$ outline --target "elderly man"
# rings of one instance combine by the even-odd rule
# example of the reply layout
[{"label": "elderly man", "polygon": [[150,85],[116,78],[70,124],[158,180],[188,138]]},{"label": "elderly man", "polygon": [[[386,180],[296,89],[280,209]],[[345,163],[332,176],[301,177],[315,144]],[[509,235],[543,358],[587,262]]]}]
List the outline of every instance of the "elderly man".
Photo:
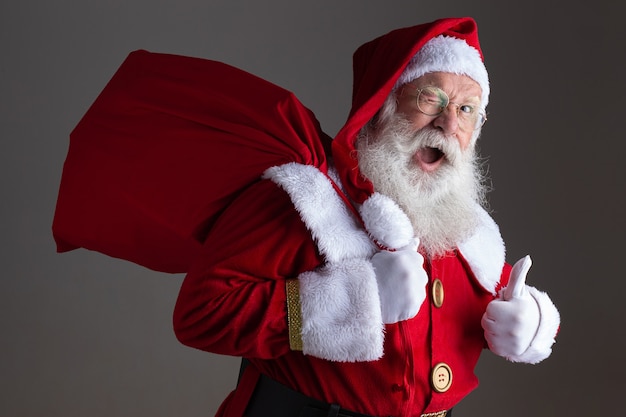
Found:
[{"label": "elderly man", "polygon": [[233,67],[213,61],[138,51],[131,54],[74,130],[60,188],[53,228],[59,251],[85,247],[162,271],[186,273],[174,311],[174,331],[181,342],[205,351],[245,358],[238,386],[219,408],[218,417],[373,416],[450,416],[452,408],[479,384],[473,370],[484,348],[513,362],[537,363],[549,356],[559,325],[559,314],[547,294],[524,284],[531,258],[523,258],[512,267],[505,262],[504,246],[497,227],[482,206],[486,194],[475,146],[485,120],[490,87],[473,19],[453,18],[392,31],[361,46],[354,54],[354,87],[350,117],[332,141],[323,133],[313,115],[288,92]]},{"label": "elderly man", "polygon": [[207,237],[202,254],[184,279],[175,311],[175,330],[181,342],[203,350],[248,358],[237,388],[222,405],[217,416],[444,416],[478,384],[473,370],[484,347],[512,361],[536,363],[550,355],[560,316],[546,294],[524,284],[531,258],[522,259],[512,268],[504,261],[504,246],[495,223],[481,207],[485,192],[475,150],[477,138],[486,119],[489,85],[473,19],[447,19],[393,31],[362,46],[354,55],[355,79],[352,110],[345,126],[333,140],[331,167],[326,172],[308,164],[289,163],[267,169],[264,180],[253,185],[226,209]]}]

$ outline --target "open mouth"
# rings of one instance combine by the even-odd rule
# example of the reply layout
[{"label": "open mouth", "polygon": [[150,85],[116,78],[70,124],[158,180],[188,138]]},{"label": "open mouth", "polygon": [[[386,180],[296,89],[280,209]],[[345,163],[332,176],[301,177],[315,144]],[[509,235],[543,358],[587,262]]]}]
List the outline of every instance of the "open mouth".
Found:
[{"label": "open mouth", "polygon": [[418,165],[422,170],[427,172],[431,172],[437,169],[443,162],[445,158],[445,153],[441,150],[437,148],[431,147],[425,147],[418,150],[415,155],[415,160]]}]

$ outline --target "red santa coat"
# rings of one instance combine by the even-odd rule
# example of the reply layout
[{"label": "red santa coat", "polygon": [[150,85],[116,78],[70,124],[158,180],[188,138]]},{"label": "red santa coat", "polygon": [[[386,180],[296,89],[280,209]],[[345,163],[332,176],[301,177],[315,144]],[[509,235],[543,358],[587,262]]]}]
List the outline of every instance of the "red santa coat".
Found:
[{"label": "red santa coat", "polygon": [[[176,334],[184,344],[207,351],[250,358],[252,366],[246,370],[253,375],[257,370],[294,389],[314,398],[370,415],[418,416],[423,413],[450,409],[478,385],[473,369],[485,345],[480,320],[486,306],[506,280],[510,268],[504,262],[504,248],[496,226],[486,213],[481,214],[483,223],[475,235],[458,246],[466,249],[467,258],[461,251],[433,260],[425,266],[432,280],[436,278],[443,282],[444,301],[440,307],[435,307],[431,294],[414,319],[385,326],[382,358],[365,361],[355,357],[327,360],[290,350],[286,301],[285,282],[326,262],[337,262],[356,257],[369,257],[376,249],[359,222],[350,211],[339,209],[345,205],[332,186],[331,179],[313,167],[290,164],[267,171],[266,178],[243,193],[219,219],[205,242],[202,253],[184,280],[175,310],[174,321]],[[244,376],[237,392],[225,401],[217,415],[227,417],[241,416],[255,383],[255,376]],[[446,363],[452,371],[452,384],[447,391],[440,393],[433,389],[432,370],[439,363]],[[349,333],[351,325],[339,326],[329,323],[340,338]],[[319,299],[320,310],[333,304],[333,299]],[[330,357],[335,339],[331,333],[327,340]],[[375,340],[366,350],[377,352]],[[326,214],[339,208],[330,220]],[[362,341],[359,334],[347,336]],[[351,313],[356,316],[365,312],[357,310]],[[364,296],[375,298],[376,293]]]},{"label": "red santa coat", "polygon": [[[132,55],[76,129],[64,171],[53,228],[60,252],[82,246],[164,271],[187,272],[174,313],[175,332],[182,342],[210,352],[249,357],[253,365],[247,369],[236,392],[223,403],[219,416],[242,416],[259,371],[307,395],[367,414],[409,416],[451,408],[478,384],[472,370],[484,345],[479,317],[507,278],[509,267],[504,262],[504,247],[494,222],[477,206],[483,224],[469,240],[459,243],[459,251],[425,265],[432,279],[443,283],[444,303],[437,308],[429,297],[414,319],[383,327],[370,257],[378,249],[371,238],[390,247],[402,247],[413,235],[405,215],[360,177],[353,154],[355,134],[377,111],[407,62],[429,37],[444,33],[477,42],[472,19],[444,19],[433,24],[399,30],[363,46],[355,55],[355,95],[349,119],[332,143],[337,175],[326,169],[327,140],[311,113],[286,92],[219,63],[140,53]],[[290,350],[285,283],[289,278],[303,281],[322,265],[337,266],[321,288],[301,287],[303,321],[314,325],[303,333],[303,352]],[[549,354],[555,323],[541,327],[529,354],[516,359],[531,362]],[[445,363],[453,378],[446,392],[436,392],[432,371],[438,363]],[[241,183],[235,190],[215,180],[214,165],[226,170],[235,165],[229,172]],[[242,151],[245,161],[258,162],[258,146],[262,147],[263,163],[235,167]],[[328,308],[341,306],[343,296],[350,298],[349,305],[336,310],[343,320],[326,315]],[[348,200],[358,203],[358,215]],[[256,176],[268,167],[261,181]],[[369,64],[386,62],[385,68]]]}]

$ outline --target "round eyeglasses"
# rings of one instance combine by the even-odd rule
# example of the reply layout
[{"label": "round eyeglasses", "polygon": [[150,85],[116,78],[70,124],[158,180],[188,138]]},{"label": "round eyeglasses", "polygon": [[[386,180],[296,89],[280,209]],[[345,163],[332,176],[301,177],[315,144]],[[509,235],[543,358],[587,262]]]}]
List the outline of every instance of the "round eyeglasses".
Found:
[{"label": "round eyeglasses", "polygon": [[423,114],[430,116],[439,116],[448,106],[453,105],[456,107],[456,114],[459,122],[459,126],[463,131],[476,130],[482,127],[487,120],[486,114],[480,110],[480,105],[477,103],[471,103],[461,104],[450,101],[449,97],[441,88],[430,86],[420,88],[416,88],[416,105],[418,110]]}]

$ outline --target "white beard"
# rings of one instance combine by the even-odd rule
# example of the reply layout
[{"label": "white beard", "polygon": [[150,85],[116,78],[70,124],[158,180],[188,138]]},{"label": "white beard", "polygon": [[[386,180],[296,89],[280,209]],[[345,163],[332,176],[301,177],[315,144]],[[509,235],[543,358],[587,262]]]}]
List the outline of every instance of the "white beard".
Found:
[{"label": "white beard", "polygon": [[[477,204],[485,204],[486,188],[483,184],[483,178],[474,145],[462,152],[457,139],[447,138],[437,130],[425,128],[415,132],[407,120],[400,116],[392,115],[385,123],[382,119],[375,128],[367,127],[362,131],[357,141],[359,166],[361,173],[371,181],[375,190],[393,199],[406,213],[411,221],[422,248],[431,257],[442,256],[453,249],[464,239],[470,236],[477,226]],[[413,160],[416,151],[424,147],[437,148],[445,154],[443,163],[433,172],[424,172]]]}]

